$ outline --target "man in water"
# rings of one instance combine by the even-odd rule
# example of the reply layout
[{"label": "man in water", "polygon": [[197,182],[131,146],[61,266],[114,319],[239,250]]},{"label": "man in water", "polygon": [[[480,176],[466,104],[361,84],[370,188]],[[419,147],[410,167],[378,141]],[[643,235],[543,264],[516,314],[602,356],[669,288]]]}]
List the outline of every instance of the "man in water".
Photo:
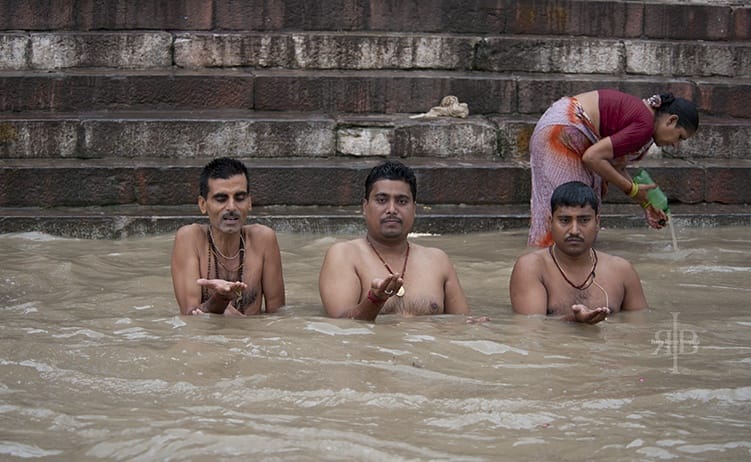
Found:
[{"label": "man in water", "polygon": [[633,266],[622,258],[595,251],[593,247],[599,228],[598,200],[592,188],[579,181],[572,181],[561,185],[554,190],[550,202],[552,214],[550,220],[553,243],[550,247],[522,255],[515,263],[510,280],[510,298],[514,312],[520,314],[546,314],[559,316],[563,320],[595,324],[605,319],[608,314],[622,310],[640,310],[646,308],[647,304],[640,280]]},{"label": "man in water", "polygon": [[333,244],[326,253],[319,276],[319,293],[328,316],[373,321],[380,314],[396,313],[407,316],[435,314],[469,314],[469,308],[455,269],[444,251],[411,243],[407,239],[414,223],[416,211],[416,177],[410,168],[397,161],[385,161],[371,170],[365,184],[365,196],[362,204],[367,230],[365,237]]},{"label": "man in water", "polygon": [[248,169],[241,161],[228,158],[220,158],[207,163],[200,176],[198,203],[201,213],[208,216],[209,224],[192,224],[183,226],[176,232],[171,264],[174,291],[182,315],[212,313],[234,316],[262,313],[262,300],[265,300],[265,312],[274,312],[285,304],[285,295],[280,250],[275,232],[269,227],[258,224],[245,224],[251,205]]}]

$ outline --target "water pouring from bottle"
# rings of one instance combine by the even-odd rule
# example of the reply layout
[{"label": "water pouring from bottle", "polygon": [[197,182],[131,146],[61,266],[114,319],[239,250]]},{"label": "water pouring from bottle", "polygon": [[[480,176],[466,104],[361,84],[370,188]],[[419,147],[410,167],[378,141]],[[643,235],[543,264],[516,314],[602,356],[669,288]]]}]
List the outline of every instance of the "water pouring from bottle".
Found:
[{"label": "water pouring from bottle", "polygon": [[[647,191],[647,202],[656,208],[664,211],[668,219],[667,224],[670,230],[671,234],[673,250],[676,251],[678,250],[677,240],[675,230],[668,203],[668,199],[659,186]],[[648,172],[642,169],[633,179],[637,184],[655,184]],[[660,223],[663,225],[666,223]]]}]

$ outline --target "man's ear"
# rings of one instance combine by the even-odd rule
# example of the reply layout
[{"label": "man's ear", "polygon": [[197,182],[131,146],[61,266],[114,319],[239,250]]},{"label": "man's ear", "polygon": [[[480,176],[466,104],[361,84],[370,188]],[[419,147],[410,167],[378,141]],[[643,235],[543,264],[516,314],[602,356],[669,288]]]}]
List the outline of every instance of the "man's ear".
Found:
[{"label": "man's ear", "polygon": [[367,204],[367,199],[363,199],[362,203],[361,212],[364,216],[365,214],[365,208]]},{"label": "man's ear", "polygon": [[204,216],[207,212],[206,200],[203,196],[199,195],[198,198],[198,205],[201,212]]},{"label": "man's ear", "polygon": [[252,209],[252,199],[250,195],[248,197],[248,211],[249,213]]}]

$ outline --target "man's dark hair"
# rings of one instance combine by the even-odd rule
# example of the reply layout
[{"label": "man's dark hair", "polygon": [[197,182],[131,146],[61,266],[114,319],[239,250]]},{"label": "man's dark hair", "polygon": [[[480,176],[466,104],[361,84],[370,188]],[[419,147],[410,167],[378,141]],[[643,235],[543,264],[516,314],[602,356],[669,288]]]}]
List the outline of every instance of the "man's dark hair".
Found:
[{"label": "man's dark hair", "polygon": [[550,199],[551,211],[551,215],[560,207],[568,206],[569,207],[575,206],[582,207],[589,204],[597,214],[599,204],[595,192],[591,187],[580,181],[571,181],[560,185],[554,191]]},{"label": "man's dark hair", "polygon": [[239,174],[244,174],[246,179],[247,191],[249,194],[249,173],[247,167],[240,161],[230,158],[224,157],[215,159],[209,162],[203,169],[200,176],[199,187],[199,192],[202,197],[206,199],[208,195],[208,185],[209,179],[227,179]]},{"label": "man's dark hair", "polygon": [[374,183],[380,180],[400,180],[409,184],[411,191],[413,201],[416,201],[416,178],[413,170],[402,163],[394,160],[387,160],[382,163],[372,168],[365,182],[365,199],[368,199]]}]

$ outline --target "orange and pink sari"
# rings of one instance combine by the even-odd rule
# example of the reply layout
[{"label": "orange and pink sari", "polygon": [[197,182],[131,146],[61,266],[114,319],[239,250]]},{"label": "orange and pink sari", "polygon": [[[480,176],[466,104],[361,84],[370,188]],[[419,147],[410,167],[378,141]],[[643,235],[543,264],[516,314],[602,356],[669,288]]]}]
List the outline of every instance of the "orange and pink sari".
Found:
[{"label": "orange and pink sari", "polygon": [[530,160],[532,187],[530,203],[531,209],[531,221],[527,245],[542,247],[553,245],[549,226],[550,208],[550,198],[555,188],[565,182],[578,180],[591,186],[600,202],[602,194],[602,178],[588,169],[582,162],[582,156],[586,149],[599,140],[598,136],[588,116],[574,97],[564,97],[555,102],[543,115],[538,122],[530,140]]}]

